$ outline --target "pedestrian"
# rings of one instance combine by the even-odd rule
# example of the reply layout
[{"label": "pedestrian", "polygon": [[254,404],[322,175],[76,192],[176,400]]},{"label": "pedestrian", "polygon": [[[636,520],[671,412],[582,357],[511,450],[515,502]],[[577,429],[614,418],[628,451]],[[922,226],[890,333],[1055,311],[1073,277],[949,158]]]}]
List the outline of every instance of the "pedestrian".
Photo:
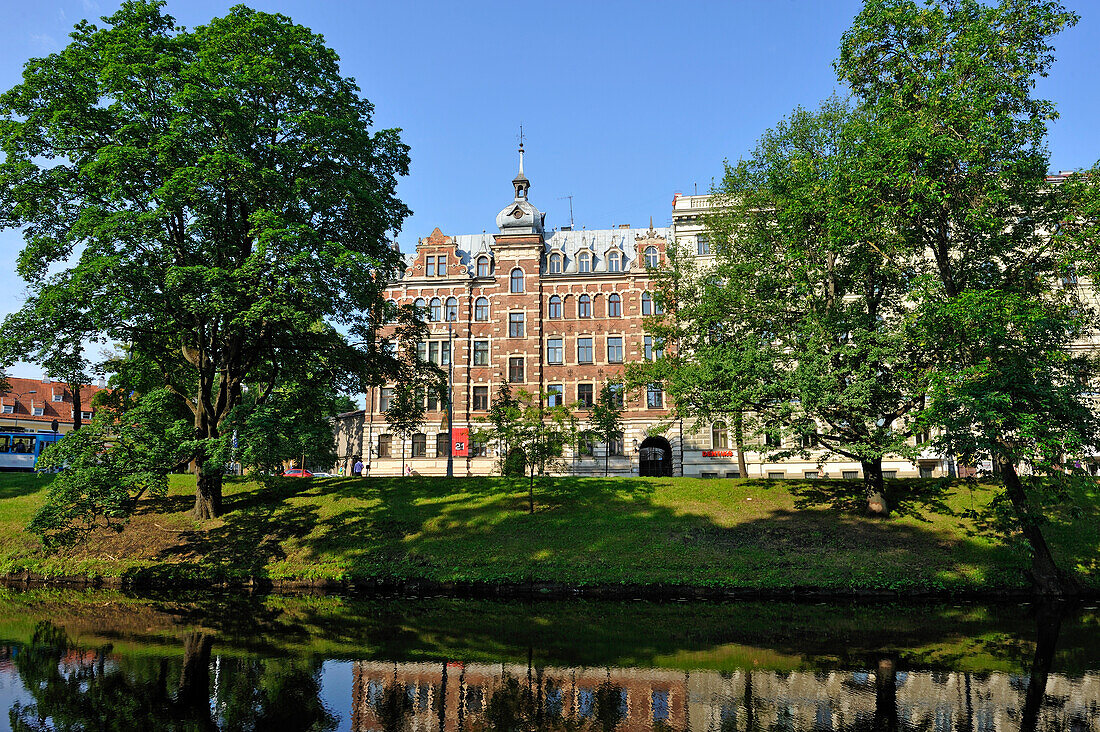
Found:
[{"label": "pedestrian", "polygon": [[352,475],[356,477],[361,477],[363,468],[363,464],[359,456],[356,456],[355,461],[352,468]]}]

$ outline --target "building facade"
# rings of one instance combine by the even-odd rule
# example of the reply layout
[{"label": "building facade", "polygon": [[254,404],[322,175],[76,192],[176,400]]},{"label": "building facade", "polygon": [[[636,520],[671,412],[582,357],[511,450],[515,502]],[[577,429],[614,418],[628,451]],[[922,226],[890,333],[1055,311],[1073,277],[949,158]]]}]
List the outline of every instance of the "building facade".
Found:
[{"label": "building facade", "polygon": [[[679,246],[706,260],[711,256],[701,218],[711,204],[708,196],[675,196],[671,226],[598,230],[545,229],[545,215],[529,201],[530,182],[524,174],[521,149],[519,173],[512,182],[514,198],[496,215],[497,234],[447,235],[438,229],[419,241],[402,274],[389,288],[388,297],[397,304],[418,304],[427,312],[430,335],[419,354],[452,374],[453,427],[473,434],[482,427],[497,386],[504,382],[533,394],[546,394],[550,403],[591,405],[604,384],[619,381],[626,363],[660,357],[661,343],[645,333],[643,319],[657,311],[648,269],[664,262],[670,246]],[[732,437],[725,423],[692,424],[671,420],[664,392],[655,383],[639,393],[625,395],[622,440],[571,447],[558,468],[579,475],[603,474],[606,465],[614,475],[681,475],[705,477],[741,477]],[[374,475],[399,475],[405,463],[408,473],[444,475],[451,446],[445,403],[427,396],[424,430],[406,442],[392,433],[384,417],[393,387],[381,387],[368,392],[364,411],[339,416],[336,423],[338,468],[347,474],[358,455]],[[812,455],[805,461],[768,462],[768,448],[746,453],[748,476],[758,478],[861,477],[859,463],[834,462],[821,466]],[[486,475],[496,470],[500,462],[494,446],[473,444],[469,455],[454,458],[454,475]],[[942,475],[948,466],[931,454],[922,462],[885,461],[886,476]],[[579,422],[586,424],[586,410],[580,409]]]},{"label": "building facade", "polygon": [[[46,378],[38,379],[7,377],[8,389],[0,395],[0,429],[7,431],[52,432],[53,421],[57,421],[59,433],[67,433],[73,429],[75,416],[75,404],[72,392],[68,384]],[[89,422],[93,416],[92,397],[104,388],[100,386],[85,385],[80,388],[80,415],[83,422]]]}]

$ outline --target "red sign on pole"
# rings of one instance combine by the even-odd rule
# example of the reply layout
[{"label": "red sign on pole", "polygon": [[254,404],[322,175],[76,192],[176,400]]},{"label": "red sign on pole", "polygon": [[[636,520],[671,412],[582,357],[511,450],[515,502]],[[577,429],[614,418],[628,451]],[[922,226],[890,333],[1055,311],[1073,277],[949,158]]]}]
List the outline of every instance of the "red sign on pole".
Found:
[{"label": "red sign on pole", "polygon": [[452,456],[457,457],[469,457],[469,432],[468,428],[454,428],[452,431]]}]

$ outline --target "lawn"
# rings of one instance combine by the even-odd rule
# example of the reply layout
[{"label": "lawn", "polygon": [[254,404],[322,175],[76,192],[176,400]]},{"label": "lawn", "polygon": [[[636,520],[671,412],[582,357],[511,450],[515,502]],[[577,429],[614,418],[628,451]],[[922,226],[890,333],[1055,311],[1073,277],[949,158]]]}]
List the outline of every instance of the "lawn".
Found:
[{"label": "lawn", "polygon": [[[232,480],[225,485],[225,516],[198,523],[187,514],[193,503],[193,477],[174,475],[168,497],[146,501],[122,533],[104,529],[71,550],[48,552],[23,529],[42,500],[48,477],[0,474],[0,572],[57,575],[101,576],[136,581],[338,580],[345,581],[422,579],[441,582],[552,583],[574,586],[681,585],[717,589],[937,592],[1024,589],[1026,559],[1019,551],[975,530],[964,512],[987,505],[993,486],[898,480],[889,489],[899,513],[886,521],[860,515],[859,485],[840,482],[667,479],[546,478],[538,481],[536,513],[526,513],[526,485],[497,478],[446,479],[426,477]],[[1047,530],[1062,566],[1074,569],[1085,586],[1099,590],[1100,502],[1094,491],[1078,496],[1084,515],[1059,517]]]}]

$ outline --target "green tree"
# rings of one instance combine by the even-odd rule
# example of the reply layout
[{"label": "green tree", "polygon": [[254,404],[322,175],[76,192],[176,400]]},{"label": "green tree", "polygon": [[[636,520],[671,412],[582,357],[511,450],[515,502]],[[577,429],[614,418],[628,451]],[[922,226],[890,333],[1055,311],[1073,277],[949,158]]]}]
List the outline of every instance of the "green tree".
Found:
[{"label": "green tree", "polygon": [[405,472],[406,442],[419,432],[424,421],[425,411],[422,388],[415,382],[411,381],[402,381],[395,385],[388,408],[384,413],[387,422],[393,432],[401,437],[402,441],[401,455],[402,459],[402,476]]},{"label": "green tree", "polygon": [[913,337],[934,362],[925,417],[943,430],[939,446],[970,461],[990,459],[1004,478],[1005,499],[1032,556],[1031,575],[1041,593],[1071,591],[1073,583],[1058,569],[1041,530],[1045,500],[1066,500],[1067,460],[1096,442],[1096,418],[1084,399],[1092,378],[1092,364],[1069,349],[1081,333],[1085,312],[1069,290],[1056,287],[1066,264],[1066,237],[1052,236],[1062,222],[1077,219],[1072,196],[1048,182],[1047,123],[1056,117],[1053,102],[1032,97],[1037,77],[1045,76],[1054,58],[1051,38],[1078,19],[1055,0],[1005,0],[989,5],[967,0],[921,4],[907,0],[869,0],[843,37],[837,72],[881,130],[875,146],[880,160],[867,183],[894,220],[910,265],[921,273],[914,290]]},{"label": "green tree", "polygon": [[225,417],[242,402],[244,384],[277,382],[282,369],[325,353],[344,370],[340,385],[359,392],[388,363],[371,348],[384,321],[375,317],[389,276],[401,263],[388,242],[409,211],[395,196],[396,177],[408,173],[408,151],[395,130],[370,131],[372,105],[360,96],[358,86],[340,73],[337,56],[318,35],[280,15],[257,12],[242,6],[191,31],[179,27],[157,0],[129,0],[100,27],[81,21],[63,51],[26,63],[22,83],[0,96],[0,228],[21,227],[26,242],[17,266],[35,296],[58,264],[81,281],[81,290],[96,301],[96,329],[159,367],[161,381],[193,414],[193,462],[197,476],[195,515],[205,519],[220,514],[222,464],[217,461]]},{"label": "green tree", "polygon": [[479,431],[479,438],[486,442],[492,441],[497,445],[500,475],[509,475],[508,460],[518,440],[519,423],[522,415],[521,405],[513,394],[509,383],[505,381],[499,385],[493,397],[485,421],[489,426]]},{"label": "green tree", "polygon": [[887,454],[915,458],[918,449],[908,443],[918,426],[913,416],[923,404],[927,389],[924,357],[908,340],[909,295],[916,279],[916,268],[896,265],[893,253],[901,247],[898,231],[866,181],[875,169],[878,133],[873,120],[834,97],[816,111],[800,109],[764,135],[752,155],[729,166],[717,191],[718,212],[706,221],[718,255],[715,269],[707,274],[733,293],[717,298],[734,324],[745,324],[755,345],[747,355],[762,355],[771,362],[763,369],[779,386],[766,396],[787,410],[783,416],[795,445],[777,455],[807,454],[810,447],[824,448],[824,456],[837,455],[861,463],[870,510],[884,515],[890,512],[883,493],[882,460]]},{"label": "green tree", "polygon": [[625,411],[625,401],[622,383],[613,383],[609,382],[604,384],[594,402],[588,418],[592,431],[605,444],[605,476],[609,475],[609,461],[613,440],[623,439],[623,415]]}]

